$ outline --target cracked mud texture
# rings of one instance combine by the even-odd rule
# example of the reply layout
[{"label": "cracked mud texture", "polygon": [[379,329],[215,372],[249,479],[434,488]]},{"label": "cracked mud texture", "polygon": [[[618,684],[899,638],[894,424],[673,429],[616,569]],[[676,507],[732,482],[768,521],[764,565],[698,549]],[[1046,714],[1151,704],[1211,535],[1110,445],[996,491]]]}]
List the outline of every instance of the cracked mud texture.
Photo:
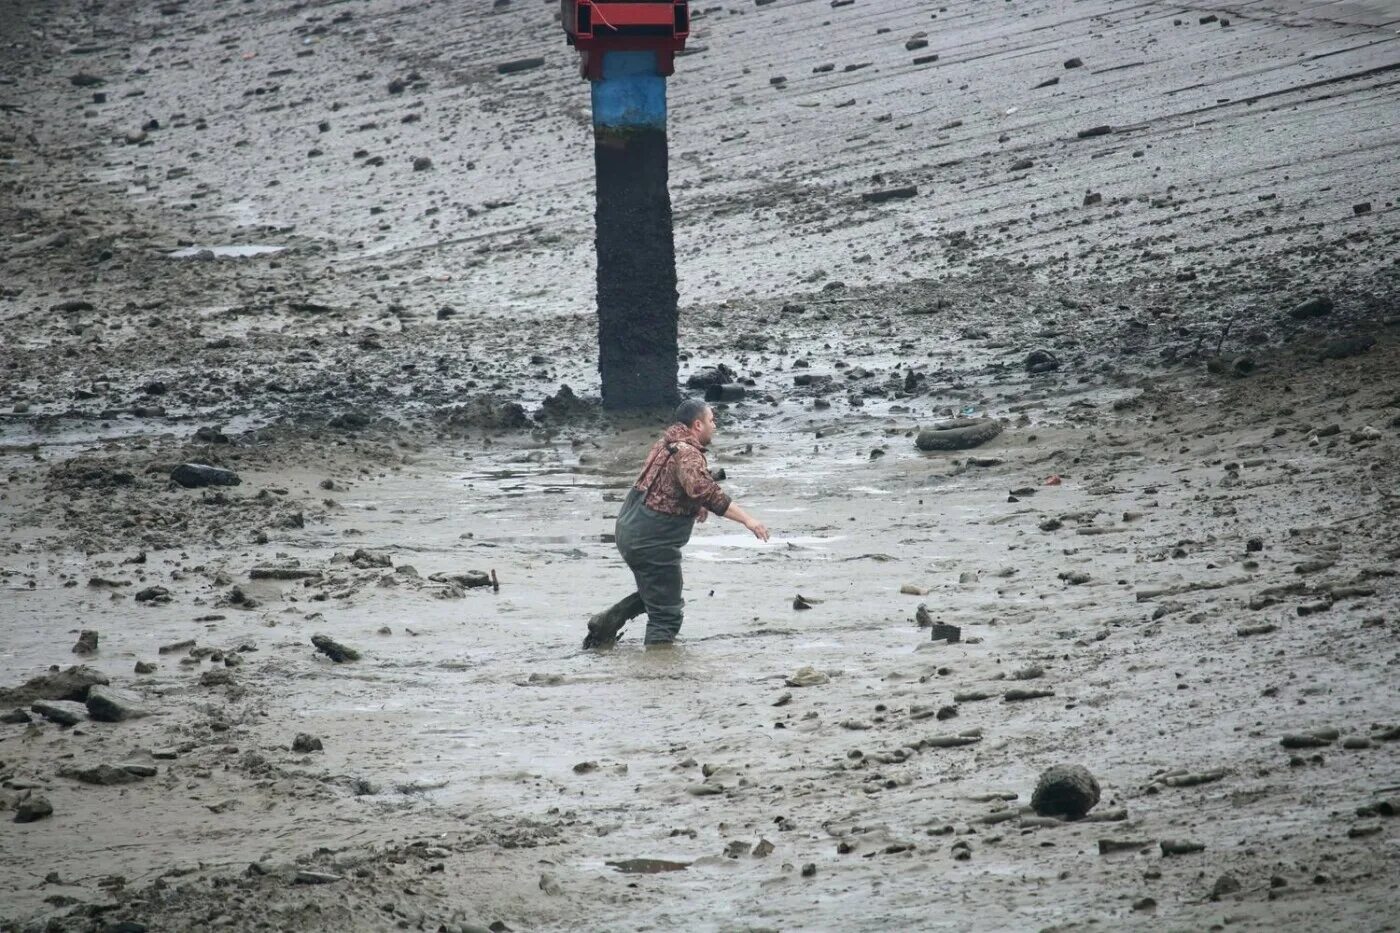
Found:
[{"label": "cracked mud texture", "polygon": [[[1400,61],[1393,4],[1275,0],[1200,9],[1116,2],[696,4],[694,36],[671,81],[670,158],[683,380],[722,363],[744,398],[722,407],[713,467],[776,535],[766,548],[724,522],[699,527],[687,552],[688,617],[674,653],[642,653],[635,622],[611,652],[578,651],[587,618],[626,593],[629,579],[609,540],[613,516],[658,423],[598,412],[593,146],[586,87],[545,3],[0,3],[0,689],[16,688],[0,720],[0,929],[73,929],[517,929],[1380,929],[1396,915],[1400,434],[1395,87]],[[1067,762],[1088,768],[1103,797],[1084,819],[1065,823],[1028,810],[1038,776]],[[964,416],[996,418],[1003,431],[972,451],[919,452],[918,431]],[[103,679],[149,715],[114,723],[82,719],[88,686]],[[171,476],[184,463],[232,470],[240,484],[184,489]],[[311,645],[316,634],[357,650],[360,660],[336,665]],[[33,710],[34,702],[73,702],[67,728]],[[82,630],[99,633],[94,654],[71,652]]]}]

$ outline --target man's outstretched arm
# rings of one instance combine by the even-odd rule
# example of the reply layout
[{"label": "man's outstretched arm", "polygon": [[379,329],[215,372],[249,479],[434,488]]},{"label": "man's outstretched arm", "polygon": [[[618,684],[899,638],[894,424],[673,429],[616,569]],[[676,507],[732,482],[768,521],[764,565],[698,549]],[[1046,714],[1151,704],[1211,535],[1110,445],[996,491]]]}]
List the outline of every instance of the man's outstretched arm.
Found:
[{"label": "man's outstretched arm", "polygon": [[701,503],[703,508],[741,524],[762,541],[768,541],[769,533],[766,527],[751,516],[728,496],[710,476],[704,458],[698,451],[683,445],[677,452],[675,459],[678,481],[688,496]]},{"label": "man's outstretched arm", "polygon": [[766,543],[769,539],[769,532],[765,525],[754,518],[735,502],[731,502],[723,517],[741,524],[753,533],[756,538]]}]

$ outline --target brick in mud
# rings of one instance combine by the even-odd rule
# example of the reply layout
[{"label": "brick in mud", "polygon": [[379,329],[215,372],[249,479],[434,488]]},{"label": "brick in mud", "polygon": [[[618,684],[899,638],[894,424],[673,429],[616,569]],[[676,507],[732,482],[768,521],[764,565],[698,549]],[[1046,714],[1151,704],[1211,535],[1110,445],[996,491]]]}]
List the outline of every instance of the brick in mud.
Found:
[{"label": "brick in mud", "polygon": [[541,57],[523,58],[498,64],[496,70],[499,75],[509,75],[534,69],[544,65],[545,59]]}]

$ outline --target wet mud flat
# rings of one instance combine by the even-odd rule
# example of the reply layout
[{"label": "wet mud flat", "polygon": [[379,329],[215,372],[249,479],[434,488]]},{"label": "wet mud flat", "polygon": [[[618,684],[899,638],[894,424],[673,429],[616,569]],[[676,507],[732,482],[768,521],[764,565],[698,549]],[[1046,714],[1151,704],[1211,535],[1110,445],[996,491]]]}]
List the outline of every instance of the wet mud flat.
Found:
[{"label": "wet mud flat", "polygon": [[[1391,688],[1397,597],[1397,341],[1387,333],[1363,356],[1336,361],[1278,351],[1246,378],[1181,367],[1110,386],[1061,370],[968,385],[947,407],[1002,417],[1003,433],[975,450],[921,454],[912,442],[921,419],[896,398],[838,411],[802,398],[725,406],[715,460],[731,489],[779,531],[768,547],[716,523],[699,528],[687,555],[689,609],[681,648],[643,653],[633,631],[610,653],[577,650],[587,614],[619,595],[629,579],[606,539],[616,507],[653,429],[585,414],[551,431],[474,431],[457,438],[407,427],[250,432],[223,444],[142,437],[103,444],[100,472],[48,445],[6,454],[5,683],[14,685],[54,664],[86,663],[148,714],[106,723],[79,704],[75,725],[60,726],[16,693],[3,698],[33,719],[2,726],[6,805],[43,796],[53,814],[6,830],[9,925],[96,930],[123,919],[163,928],[451,928],[504,923],[513,929],[680,928],[695,923],[714,929],[979,928],[1367,926],[1393,907],[1396,698]],[[1046,820],[1028,809],[1041,770],[1066,762],[1087,766],[1103,790],[1085,821]],[[169,463],[215,459],[238,472],[239,486],[182,489],[168,478]],[[312,644],[321,635],[358,654],[337,664]],[[73,653],[82,628],[98,633],[95,653]],[[930,874],[951,891],[931,914]],[[132,521],[125,547],[102,531]]]},{"label": "wet mud flat", "polygon": [[[765,547],[715,521],[687,549],[688,614],[678,650],[643,653],[635,630],[611,653],[580,652],[584,620],[628,585],[606,535],[657,422],[604,417],[597,404],[587,119],[558,102],[582,95],[546,8],[420,4],[0,6],[15,41],[4,72],[0,358],[0,925],[7,929],[1373,929],[1396,912],[1396,656],[1400,416],[1392,121],[1383,120],[1396,47],[1382,7],[1272,1],[1225,12],[1099,5],[885,5],[873,20],[823,5],[820,35],[783,1],[697,16],[697,50],[681,60],[672,134],[684,383],[729,386],[713,465],[778,535]],[[1101,798],[1082,820],[1058,820],[1029,809],[1042,771],[1066,763],[1088,768]],[[958,416],[997,418],[1001,433],[972,450],[920,452],[918,432]],[[557,65],[496,72],[542,47]]]}]

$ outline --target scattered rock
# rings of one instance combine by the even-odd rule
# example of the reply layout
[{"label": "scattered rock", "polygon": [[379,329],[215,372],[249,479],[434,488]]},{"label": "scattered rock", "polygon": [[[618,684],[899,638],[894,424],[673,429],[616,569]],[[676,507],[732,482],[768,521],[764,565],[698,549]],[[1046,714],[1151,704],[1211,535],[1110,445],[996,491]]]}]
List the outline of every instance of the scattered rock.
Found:
[{"label": "scattered rock", "polygon": [[544,65],[546,60],[542,57],[531,57],[499,63],[496,69],[498,75],[509,75],[535,69]]},{"label": "scattered rock", "polygon": [[231,685],[234,681],[233,672],[226,667],[224,668],[216,668],[205,671],[201,674],[199,682],[201,686],[206,687],[224,686]]},{"label": "scattered rock", "polygon": [[936,641],[944,641],[950,643],[956,643],[961,641],[961,629],[959,626],[940,623],[930,623],[929,627],[931,632],[931,640]]},{"label": "scattered rock", "polygon": [[341,644],[322,634],[317,634],[312,637],[311,641],[318,651],[325,654],[333,661],[337,663],[360,660],[361,656],[357,650]]},{"label": "scattered rock", "polygon": [[211,486],[233,486],[241,484],[242,480],[234,471],[204,464],[186,463],[177,466],[170,472],[170,480],[185,488],[195,488]]},{"label": "scattered rock", "polygon": [[1334,730],[1320,730],[1308,733],[1285,734],[1280,741],[1280,745],[1287,749],[1300,749],[1322,747],[1329,745],[1338,737]]},{"label": "scattered rock", "polygon": [[1369,335],[1364,335],[1331,340],[1322,345],[1318,353],[1319,359],[1330,360],[1338,360],[1360,355],[1370,350],[1376,343],[1375,338]]},{"label": "scattered rock", "polygon": [[704,397],[707,402],[730,403],[744,400],[747,394],[747,386],[737,383],[713,385],[706,388]]},{"label": "scattered rock", "polygon": [[1169,775],[1163,779],[1162,783],[1172,787],[1188,787],[1211,783],[1222,779],[1229,773],[1223,767],[1206,771]]},{"label": "scattered rock", "polygon": [[357,568],[362,569],[392,568],[392,560],[390,555],[384,552],[379,552],[360,548],[355,550],[349,559],[350,563]]},{"label": "scattered rock", "polygon": [[0,705],[28,705],[37,700],[65,700],[81,702],[85,701],[89,690],[93,685],[108,685],[110,680],[104,674],[85,665],[74,665],[60,672],[54,668],[48,673],[31,679],[19,687],[0,690]]},{"label": "scattered rock", "polygon": [[1031,799],[1032,809],[1039,815],[1075,820],[1083,817],[1100,801],[1100,787],[1093,775],[1081,765],[1057,765],[1046,770],[1041,774]]},{"label": "scattered rock", "polygon": [[107,686],[97,685],[90,688],[86,704],[87,710],[92,719],[104,722],[120,722],[149,715],[149,711],[141,697],[132,692]]},{"label": "scattered rock", "polygon": [[139,675],[144,675],[154,673],[159,667],[153,662],[141,661],[137,661],[134,668],[134,672]]},{"label": "scattered rock", "polygon": [[578,419],[595,413],[596,405],[577,396],[569,385],[563,383],[555,393],[543,399],[540,410],[536,415],[536,420],[542,422],[551,421],[560,422]]},{"label": "scattered rock", "polygon": [[[59,776],[78,780],[84,783],[104,786],[119,785],[137,782],[150,775],[139,772],[140,766],[117,766],[104,763],[84,768],[76,767],[61,768],[58,772]],[[145,766],[153,774],[155,769]]]},{"label": "scattered rock", "polygon": [[1256,364],[1252,357],[1245,356],[1236,357],[1213,357],[1207,360],[1207,370],[1213,374],[1220,375],[1230,375],[1240,379],[1252,374],[1256,368]]},{"label": "scattered rock", "polygon": [[1161,851],[1164,857],[1196,853],[1202,851],[1206,848],[1205,844],[1187,840],[1164,840],[1159,843]]},{"label": "scattered rock", "polygon": [[1031,374],[1040,374],[1060,369],[1061,364],[1058,358],[1048,350],[1038,349],[1028,354],[1024,362],[1025,370]]},{"label": "scattered rock", "polygon": [[80,633],[78,640],[72,649],[72,652],[81,655],[90,655],[96,653],[98,649],[99,635],[97,631],[84,629]]},{"label": "scattered rock", "polygon": [[138,591],[134,596],[134,600],[140,603],[163,604],[171,602],[172,594],[168,589],[162,586],[151,586]]},{"label": "scattered rock", "polygon": [[23,709],[16,708],[0,716],[0,724],[26,724],[32,722],[32,717]]},{"label": "scattered rock", "polygon": [[960,418],[935,424],[932,428],[920,431],[915,440],[915,446],[921,451],[938,451],[967,449],[983,444],[999,435],[1003,428],[1000,420],[988,418]]},{"label": "scattered rock", "polygon": [[1008,702],[1015,702],[1054,696],[1056,692],[1052,689],[1024,688],[1014,688],[1003,693],[1004,700]]},{"label": "scattered rock", "polygon": [[604,862],[609,866],[624,874],[654,874],[658,873],[683,870],[689,867],[691,863],[645,858],[633,858]]},{"label": "scattered rock", "polygon": [[74,701],[54,700],[56,701],[37,701],[32,704],[31,709],[50,721],[62,726],[73,726],[88,719],[88,712],[84,704]]},{"label": "scattered rock", "polygon": [[690,375],[686,381],[686,386],[693,389],[708,390],[715,387],[734,383],[737,378],[737,372],[722,363],[715,366],[702,369]]},{"label": "scattered rock", "polygon": [[315,885],[331,884],[343,880],[342,876],[331,873],[306,870],[298,870],[293,879],[294,884]]},{"label": "scattered rock", "polygon": [[1289,313],[1292,318],[1300,320],[1322,317],[1331,314],[1334,308],[1334,302],[1330,297],[1322,296],[1314,296],[1296,305]]},{"label": "scattered rock", "polygon": [[1224,873],[1218,877],[1211,890],[1210,899],[1214,901],[1230,894],[1236,893],[1242,890],[1242,885],[1234,876],[1228,873]]},{"label": "scattered rock", "polygon": [[13,822],[20,823],[34,822],[47,817],[53,813],[53,807],[46,797],[32,793],[27,798],[20,802],[16,809],[16,814]]},{"label": "scattered rock", "polygon": [[914,198],[918,193],[917,186],[913,185],[904,186],[866,192],[861,195],[862,202],[873,204],[879,204],[894,200]]},{"label": "scattered rock", "polygon": [[441,414],[452,427],[484,430],[513,430],[528,427],[531,422],[523,406],[517,402],[505,400],[493,395],[486,394],[474,397],[462,405],[442,410]]},{"label": "scattered rock", "polygon": [[801,667],[792,675],[785,680],[786,685],[790,687],[808,687],[822,685],[829,683],[830,677],[823,672],[818,671],[809,666]]},{"label": "scattered rock", "polygon": [[1132,851],[1140,851],[1152,845],[1151,840],[1128,840],[1101,838],[1098,842],[1098,848],[1101,855],[1111,854],[1119,852]]},{"label": "scattered rock", "polygon": [[306,733],[298,733],[295,737],[290,749],[296,753],[309,753],[313,751],[323,751],[323,743],[320,738]]}]

